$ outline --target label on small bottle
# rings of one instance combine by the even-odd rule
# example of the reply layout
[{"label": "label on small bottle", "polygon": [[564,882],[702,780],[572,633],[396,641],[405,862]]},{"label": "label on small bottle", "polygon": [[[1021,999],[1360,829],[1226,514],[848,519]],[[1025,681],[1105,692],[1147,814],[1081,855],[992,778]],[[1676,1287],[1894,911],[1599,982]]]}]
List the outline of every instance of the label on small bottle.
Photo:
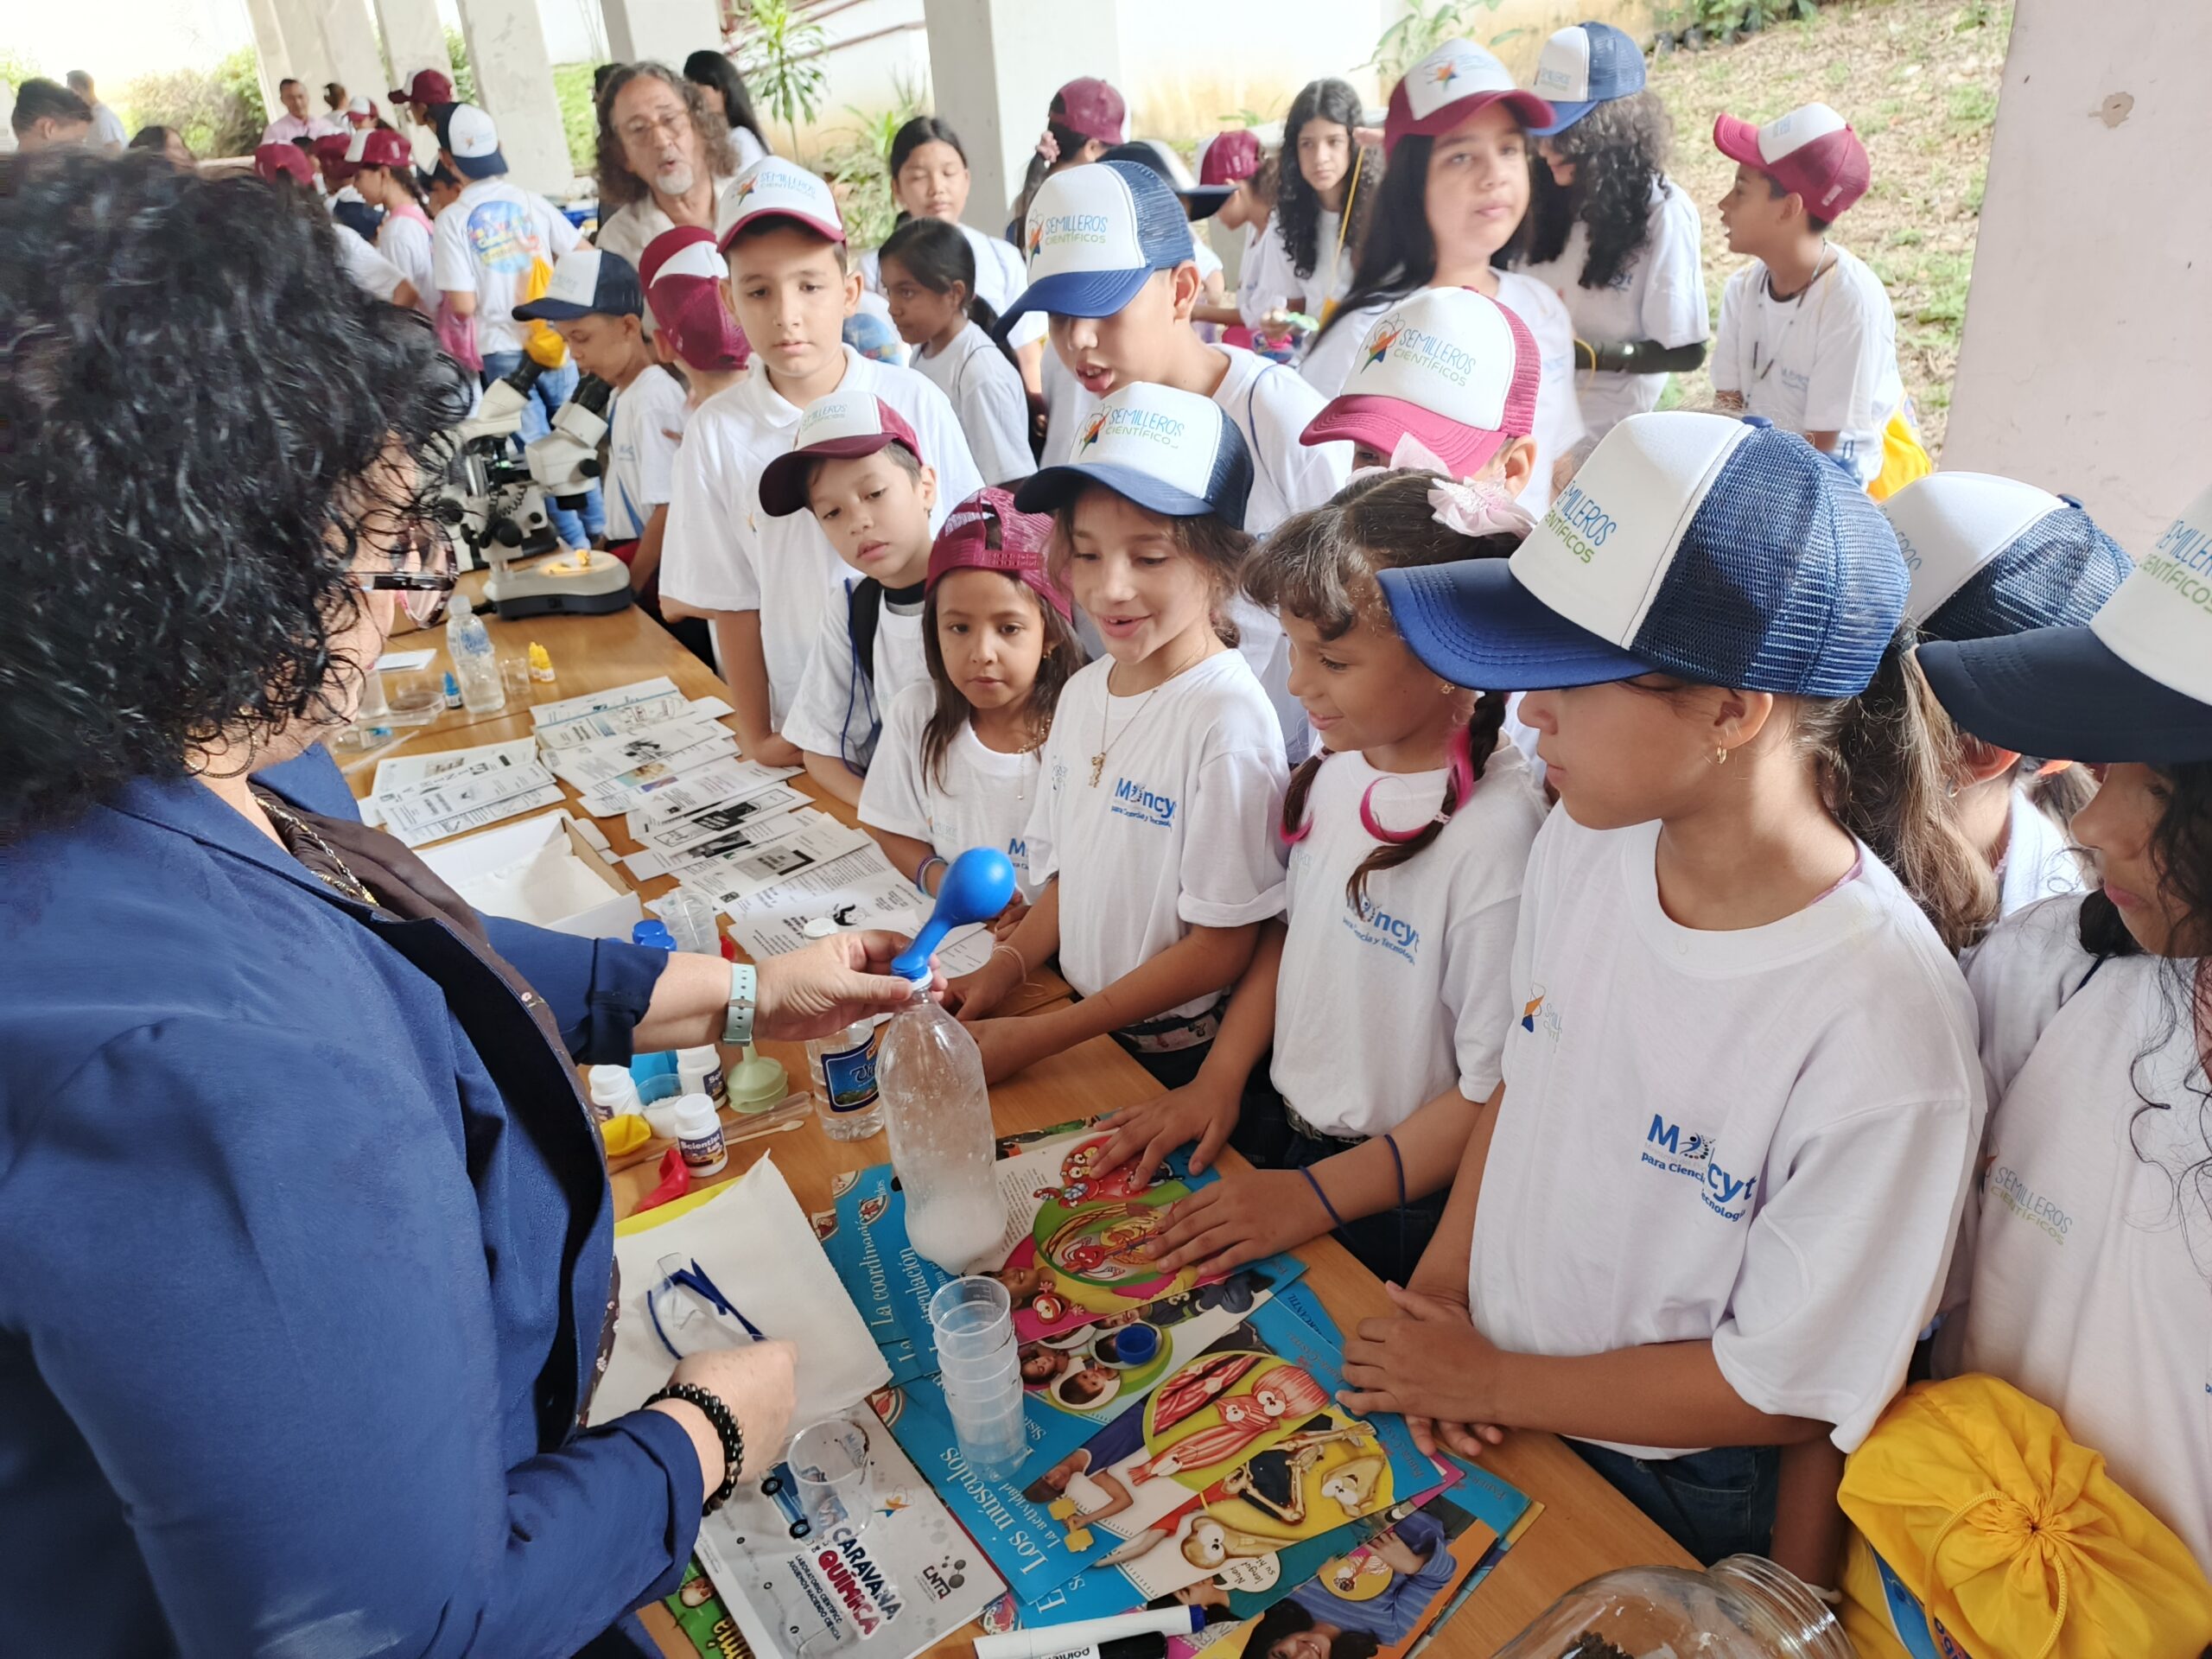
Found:
[{"label": "label on small bottle", "polygon": [[839,1051],[824,1051],[821,1058],[825,1088],[831,1109],[839,1114],[863,1111],[874,1103],[877,1096],[876,1068],[876,1033],[872,1029],[863,1043]]},{"label": "label on small bottle", "polygon": [[677,1143],[681,1160],[695,1173],[707,1175],[719,1171],[726,1161],[725,1140],[720,1127],[717,1123],[714,1128],[700,1135],[679,1136]]}]

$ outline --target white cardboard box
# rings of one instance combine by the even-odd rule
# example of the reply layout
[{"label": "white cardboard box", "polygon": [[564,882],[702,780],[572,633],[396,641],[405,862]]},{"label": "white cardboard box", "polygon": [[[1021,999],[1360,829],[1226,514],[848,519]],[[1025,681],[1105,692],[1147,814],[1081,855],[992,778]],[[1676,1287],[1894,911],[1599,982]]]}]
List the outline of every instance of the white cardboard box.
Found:
[{"label": "white cardboard box", "polygon": [[528,818],[445,842],[421,853],[425,862],[480,912],[524,921],[578,937],[627,938],[632,926],[645,915],[639,898],[565,810]]}]

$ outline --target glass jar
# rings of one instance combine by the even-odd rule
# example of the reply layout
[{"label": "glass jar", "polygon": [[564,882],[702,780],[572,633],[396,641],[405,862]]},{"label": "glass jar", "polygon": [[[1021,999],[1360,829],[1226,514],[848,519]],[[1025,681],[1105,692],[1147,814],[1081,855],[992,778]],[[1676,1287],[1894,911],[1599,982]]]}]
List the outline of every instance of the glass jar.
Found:
[{"label": "glass jar", "polygon": [[1707,1572],[1659,1567],[1630,1567],[1604,1573],[1570,1591],[1497,1653],[1495,1659],[1854,1659],[1854,1652],[1833,1611],[1799,1580],[1765,1557],[1741,1554],[1726,1558]]}]

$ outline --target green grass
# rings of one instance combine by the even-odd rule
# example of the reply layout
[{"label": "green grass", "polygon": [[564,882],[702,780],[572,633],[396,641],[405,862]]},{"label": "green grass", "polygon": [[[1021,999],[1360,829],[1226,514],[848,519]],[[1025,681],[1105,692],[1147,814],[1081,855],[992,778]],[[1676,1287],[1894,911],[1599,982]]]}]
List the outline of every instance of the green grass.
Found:
[{"label": "green grass", "polygon": [[1997,107],[1997,95],[1992,89],[1980,85],[1965,85],[1953,88],[1948,100],[1948,115],[1953,125],[1967,130],[1979,130],[1993,125]]}]

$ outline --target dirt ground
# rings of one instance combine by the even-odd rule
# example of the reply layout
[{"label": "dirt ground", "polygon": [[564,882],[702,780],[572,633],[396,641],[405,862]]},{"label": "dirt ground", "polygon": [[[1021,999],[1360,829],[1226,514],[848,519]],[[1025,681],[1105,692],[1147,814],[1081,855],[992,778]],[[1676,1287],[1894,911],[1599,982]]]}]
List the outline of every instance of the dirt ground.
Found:
[{"label": "dirt ground", "polygon": [[[1665,54],[1654,60],[1650,78],[1675,123],[1672,176],[1700,206],[1711,303],[1739,260],[1726,248],[1715,206],[1732,179],[1733,165],[1710,145],[1713,116],[1720,110],[1761,122],[1808,101],[1827,102],[1850,120],[1869,149],[1873,182],[1866,197],[1838,221],[1833,238],[1866,260],[1886,283],[1897,318],[1899,363],[1931,452],[1939,452],[1945,429],[2012,11],[2010,5],[1958,0],[1836,0],[1809,22],[1775,26],[1734,46]],[[1703,372],[1678,378],[1680,401],[1703,403],[1710,387]]]}]

